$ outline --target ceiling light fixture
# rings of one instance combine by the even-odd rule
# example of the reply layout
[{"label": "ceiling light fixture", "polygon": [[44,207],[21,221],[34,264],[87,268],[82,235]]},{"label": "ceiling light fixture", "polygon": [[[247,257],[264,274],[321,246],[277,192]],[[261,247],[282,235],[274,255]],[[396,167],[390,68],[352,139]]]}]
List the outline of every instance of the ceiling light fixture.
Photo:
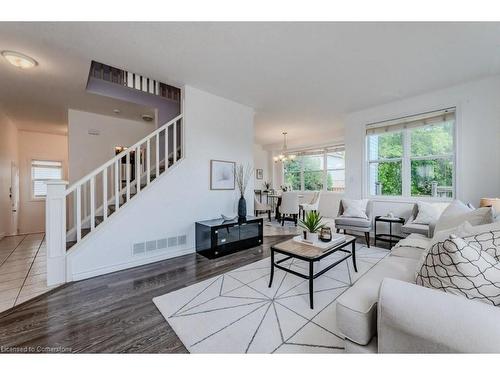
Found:
[{"label": "ceiling light fixture", "polygon": [[287,146],[287,132],[283,132],[284,140],[283,145],[281,151],[279,155],[274,157],[274,162],[279,162],[277,161],[284,162],[293,160],[296,158],[296,154],[288,153]]},{"label": "ceiling light fixture", "polygon": [[152,122],[154,118],[153,117],[153,116],[146,114],[142,114],[141,117],[145,122]]},{"label": "ceiling light fixture", "polygon": [[1,54],[9,63],[21,69],[30,69],[34,67],[38,64],[34,59],[26,55],[17,52],[11,51],[2,51]]},{"label": "ceiling light fixture", "polygon": [[115,114],[119,114],[122,112],[118,109],[114,109],[113,111]]}]

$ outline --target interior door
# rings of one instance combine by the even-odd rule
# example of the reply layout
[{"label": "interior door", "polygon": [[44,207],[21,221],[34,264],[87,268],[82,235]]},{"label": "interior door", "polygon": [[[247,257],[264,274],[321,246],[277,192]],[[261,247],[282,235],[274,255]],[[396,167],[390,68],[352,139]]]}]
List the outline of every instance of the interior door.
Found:
[{"label": "interior door", "polygon": [[11,234],[18,234],[18,223],[19,201],[19,169],[17,165],[12,162],[11,165],[11,185],[10,189],[11,207]]}]

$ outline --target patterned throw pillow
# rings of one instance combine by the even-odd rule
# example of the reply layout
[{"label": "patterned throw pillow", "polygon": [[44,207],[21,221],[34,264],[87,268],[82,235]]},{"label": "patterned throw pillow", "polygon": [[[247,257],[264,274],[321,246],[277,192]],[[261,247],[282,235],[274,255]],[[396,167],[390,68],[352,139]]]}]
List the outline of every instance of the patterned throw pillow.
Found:
[{"label": "patterned throw pillow", "polygon": [[449,239],[436,243],[429,249],[422,266],[417,274],[416,284],[422,286],[441,290],[448,293],[463,296],[469,299],[480,301],[496,306],[500,306],[500,263],[491,255],[472,244],[469,244],[463,239],[452,234]]},{"label": "patterned throw pillow", "polygon": [[500,230],[490,230],[490,231],[463,237],[468,244],[473,245],[481,250],[486,252],[500,262]]}]

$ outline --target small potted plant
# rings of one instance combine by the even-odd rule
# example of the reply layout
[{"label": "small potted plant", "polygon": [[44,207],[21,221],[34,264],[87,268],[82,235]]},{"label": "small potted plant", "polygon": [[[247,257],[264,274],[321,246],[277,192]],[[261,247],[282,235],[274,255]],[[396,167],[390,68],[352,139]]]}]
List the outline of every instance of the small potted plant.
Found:
[{"label": "small potted plant", "polygon": [[323,217],[321,216],[319,212],[311,211],[306,214],[305,220],[300,220],[300,225],[304,230],[304,239],[314,242],[318,240],[318,233],[323,226],[322,221]]}]

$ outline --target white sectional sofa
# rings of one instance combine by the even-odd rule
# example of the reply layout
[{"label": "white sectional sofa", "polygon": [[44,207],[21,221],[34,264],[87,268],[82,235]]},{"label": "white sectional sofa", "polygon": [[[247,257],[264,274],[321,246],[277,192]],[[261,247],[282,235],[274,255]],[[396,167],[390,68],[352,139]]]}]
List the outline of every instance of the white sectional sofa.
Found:
[{"label": "white sectional sofa", "polygon": [[482,353],[491,352],[500,353],[500,308],[483,303],[469,300],[464,297],[449,294],[439,291],[415,285],[415,273],[424,249],[412,247],[393,248],[390,255],[376,265],[337,300],[337,326],[345,338],[346,351],[352,353],[400,353],[477,352]]}]

